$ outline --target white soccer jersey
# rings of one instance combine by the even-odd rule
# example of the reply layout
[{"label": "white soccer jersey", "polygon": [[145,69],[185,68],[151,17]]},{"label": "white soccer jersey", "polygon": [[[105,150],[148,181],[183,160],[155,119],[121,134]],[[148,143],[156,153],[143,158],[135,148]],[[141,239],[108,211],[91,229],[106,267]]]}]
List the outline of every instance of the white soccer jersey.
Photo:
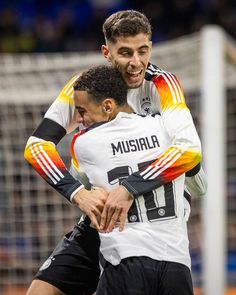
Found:
[{"label": "white soccer jersey", "polygon": [[[162,117],[158,115],[150,115],[145,117],[134,114],[119,113],[115,119],[111,121],[96,127],[86,132],[79,132],[73,139],[71,148],[74,168],[86,173],[91,184],[95,186],[102,187],[109,191],[117,185],[129,175],[137,171],[141,171],[145,167],[163,154],[171,145],[173,140],[164,127]],[[155,190],[147,192],[142,196],[136,197],[129,212],[126,226],[124,231],[120,232],[116,229],[110,233],[100,234],[101,242],[101,252],[106,260],[115,265],[119,263],[122,258],[133,256],[147,256],[159,260],[172,261],[184,264],[190,267],[190,259],[188,247],[188,239],[186,225],[186,221],[184,217],[184,174],[169,183],[162,186]],[[166,158],[160,166],[164,167]],[[144,181],[143,186],[148,185]]]},{"label": "white soccer jersey", "polygon": [[[123,184],[132,194],[137,195],[145,193],[142,184],[144,180],[149,184],[148,191],[169,182],[190,170],[200,162],[201,158],[201,145],[194,126],[191,115],[185,101],[181,87],[178,81],[174,75],[168,72],[163,71],[149,63],[142,85],[136,89],[129,89],[127,101],[133,108],[136,113],[147,115],[147,114],[159,112],[162,117],[163,123],[170,137],[173,138],[172,144],[162,155],[158,160],[152,163],[147,171],[142,175],[130,176]],[[73,85],[78,76],[74,76],[64,87],[57,98],[47,111],[44,119],[40,125],[29,139],[25,149],[25,157],[28,161],[41,176],[60,193],[68,199],[80,188],[81,183],[73,178],[68,172],[57,151],[56,146],[62,137],[77,127],[73,96],[74,92]],[[170,158],[169,165],[162,166],[164,169],[158,169],[158,163],[165,160]],[[138,177],[140,181],[137,182]]]}]

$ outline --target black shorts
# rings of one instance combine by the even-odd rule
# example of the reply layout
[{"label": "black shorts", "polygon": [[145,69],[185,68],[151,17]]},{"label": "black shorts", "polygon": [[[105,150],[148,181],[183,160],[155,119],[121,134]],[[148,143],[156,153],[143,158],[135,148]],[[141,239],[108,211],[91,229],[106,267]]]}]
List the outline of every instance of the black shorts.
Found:
[{"label": "black shorts", "polygon": [[44,263],[39,270],[34,279],[39,279],[49,283],[68,295],[92,295],[96,290],[99,279],[100,272],[98,255],[100,243],[98,232],[90,227],[86,222],[82,222],[75,226],[72,232],[68,233],[58,244],[49,258]]},{"label": "black shorts", "polygon": [[141,256],[142,257],[130,257],[122,260],[120,264],[116,266],[111,265],[110,263],[106,262],[103,273],[98,284],[97,295],[171,295],[193,295],[193,289],[191,273],[188,267],[179,263],[160,261],[154,260],[150,258]]}]

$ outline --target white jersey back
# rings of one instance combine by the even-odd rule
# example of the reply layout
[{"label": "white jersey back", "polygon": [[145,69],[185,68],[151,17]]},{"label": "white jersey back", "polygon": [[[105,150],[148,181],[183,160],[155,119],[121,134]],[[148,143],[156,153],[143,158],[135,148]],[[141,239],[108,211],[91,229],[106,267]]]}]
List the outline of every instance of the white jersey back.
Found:
[{"label": "white jersey back", "polygon": [[[152,162],[165,151],[172,143],[170,138],[163,125],[162,119],[159,115],[143,117],[135,114],[119,113],[116,118],[110,122],[101,125],[75,137],[73,141],[72,149],[80,171],[85,172],[93,186],[103,187],[108,191],[118,185],[120,180],[125,178],[132,173],[140,170]],[[119,232],[116,228],[110,233],[100,234],[101,242],[101,251],[105,259],[115,265],[119,263],[122,258],[133,256],[148,256],[154,259],[161,260],[172,261],[182,263],[190,267],[190,262],[186,224],[184,216],[184,174],[170,183],[135,199],[128,216],[127,223],[123,232]]]},{"label": "white jersey back", "polygon": [[[128,89],[127,101],[137,113],[144,115],[152,113],[160,113],[162,118],[163,123],[169,135],[173,140],[168,149],[158,158],[158,162],[162,162],[164,166],[159,169],[156,167],[150,167],[157,172],[154,182],[158,182],[161,184],[168,183],[194,168],[201,161],[201,145],[190,113],[185,101],[183,92],[180,84],[176,77],[172,74],[164,71],[150,63],[146,69],[145,78],[142,84],[138,89]],[[71,199],[78,189],[81,183],[69,175],[68,171],[60,157],[56,148],[57,144],[64,135],[74,130],[78,127],[77,116],[77,110],[75,113],[74,98],[74,91],[73,86],[79,74],[70,80],[63,88],[57,98],[50,107],[46,113],[43,121],[28,141],[25,150],[25,158],[43,178],[59,192],[68,199]],[[141,179],[141,183],[145,179],[148,181],[151,188],[153,187],[148,174],[143,174],[138,178],[131,177],[122,183],[131,193],[139,195],[143,193],[142,188],[136,180]],[[186,210],[190,213],[190,206],[186,200],[185,205]],[[166,157],[170,157],[172,153],[172,162],[166,163]],[[49,161],[50,165],[44,164]],[[150,190],[149,186],[145,192]],[[129,144],[133,146],[133,141]],[[145,135],[146,129],[143,134]]]}]

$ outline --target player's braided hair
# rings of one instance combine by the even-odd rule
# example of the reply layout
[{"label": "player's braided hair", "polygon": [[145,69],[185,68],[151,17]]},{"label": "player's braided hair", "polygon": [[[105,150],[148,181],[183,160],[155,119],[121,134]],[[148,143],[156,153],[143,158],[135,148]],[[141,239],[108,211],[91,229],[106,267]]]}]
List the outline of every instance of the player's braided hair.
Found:
[{"label": "player's braided hair", "polygon": [[106,98],[113,98],[118,105],[122,105],[127,103],[127,86],[118,70],[110,66],[106,65],[97,66],[93,67],[86,71],[84,71],[74,84],[74,90],[79,90],[86,91],[92,95],[92,99],[98,103],[99,103]]},{"label": "player's braided hair", "polygon": [[151,25],[149,21],[146,16],[142,13],[138,11],[132,10],[126,10],[122,11],[119,11],[113,14],[106,19],[103,25],[103,30],[104,36],[106,41],[109,41],[115,43],[118,37],[136,36],[138,34],[142,33],[149,36],[150,40],[151,39],[152,31]]}]

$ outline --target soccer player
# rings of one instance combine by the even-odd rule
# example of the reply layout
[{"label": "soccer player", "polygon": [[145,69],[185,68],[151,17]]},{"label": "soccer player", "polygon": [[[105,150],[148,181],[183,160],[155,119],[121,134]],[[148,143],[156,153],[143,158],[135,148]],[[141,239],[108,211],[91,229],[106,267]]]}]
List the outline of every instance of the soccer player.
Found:
[{"label": "soccer player", "polygon": [[[195,181],[197,193],[204,193],[205,187],[201,185],[203,174],[199,164],[201,157],[199,142],[193,141],[191,133],[195,129],[191,115],[186,105],[181,86],[174,75],[164,71],[149,63],[151,52],[151,26],[146,16],[136,11],[129,10],[118,12],[110,16],[105,22],[103,28],[106,44],[102,46],[102,52],[108,62],[119,70],[129,89],[127,99],[130,106],[138,113],[144,115],[151,113],[160,113],[166,129],[174,139],[171,146],[162,156],[164,166],[157,171],[154,178],[144,177],[138,172],[128,177],[125,181],[125,186],[119,186],[118,190],[123,190],[123,195],[127,194],[126,189],[137,195],[144,194],[143,183],[149,183],[146,192],[159,187],[184,173]],[[103,189],[87,191],[81,183],[75,179],[66,168],[56,149],[58,142],[68,133],[78,127],[78,116],[75,111],[73,96],[74,95],[73,84],[78,78],[78,74],[67,83],[46,113],[42,121],[27,142],[25,150],[25,158],[43,178],[68,200],[78,205],[92,219],[98,215],[108,196],[110,204],[106,209],[109,215],[112,201]],[[99,277],[98,250],[100,242],[97,231],[91,228],[82,222],[73,229],[58,245],[52,255],[41,268],[33,281],[27,294],[32,295],[43,294],[47,295],[56,294],[91,294],[95,291]],[[110,219],[103,215],[104,230],[110,230],[112,226]],[[143,184],[136,187],[133,177]],[[170,160],[167,165],[164,161],[168,155]],[[90,200],[90,208],[86,207],[87,201]],[[123,213],[128,209],[123,209]],[[117,200],[116,196],[112,199]]]},{"label": "soccer player", "polygon": [[[149,184],[144,183],[147,187],[145,194],[129,196],[123,200],[129,210],[126,224],[122,233],[116,227],[111,233],[100,233],[101,244],[100,249],[104,259],[103,263],[104,269],[98,285],[97,295],[148,294],[193,295],[193,290],[190,269],[190,256],[188,248],[187,223],[184,210],[184,185],[185,173],[164,184],[157,189],[148,191]],[[93,67],[82,74],[75,83],[74,87],[75,107],[78,111],[86,128],[75,135],[72,142],[71,151],[74,168],[86,174],[93,187],[101,187],[109,191],[116,186],[133,172],[138,171],[143,175],[154,172],[146,169],[147,163],[152,163],[155,158],[162,168],[163,154],[172,144],[174,138],[165,128],[164,121],[160,114],[156,114],[145,116],[134,114],[126,99],[127,94],[126,85],[117,69],[107,66]],[[201,146],[196,131],[193,127],[190,138]]]}]

